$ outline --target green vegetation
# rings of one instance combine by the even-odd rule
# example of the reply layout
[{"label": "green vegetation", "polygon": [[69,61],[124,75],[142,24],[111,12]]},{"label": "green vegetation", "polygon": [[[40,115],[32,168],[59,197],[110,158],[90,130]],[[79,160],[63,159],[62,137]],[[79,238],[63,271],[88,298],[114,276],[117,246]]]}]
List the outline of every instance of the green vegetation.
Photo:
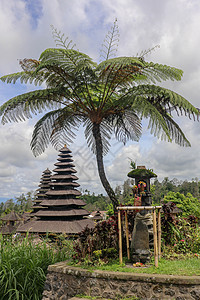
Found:
[{"label": "green vegetation", "polygon": [[57,148],[61,148],[65,142],[71,143],[76,136],[75,131],[82,124],[85,128],[85,135],[88,145],[96,156],[98,171],[101,182],[113,204],[115,209],[118,204],[118,200],[106,177],[103,160],[103,156],[109,151],[111,138],[113,134],[119,142],[126,144],[128,140],[139,141],[142,131],[142,119],[148,119],[150,132],[159,138],[185,146],[190,146],[190,143],[172,116],[171,110],[179,116],[183,114],[188,118],[199,116],[199,111],[188,101],[180,95],[168,89],[155,85],[165,80],[181,80],[184,71],[173,67],[145,61],[145,55],[153,50],[142,51],[138,56],[124,57],[115,57],[117,41],[120,38],[116,19],[113,26],[106,36],[102,51],[105,55],[100,63],[96,63],[87,55],[77,50],[70,40],[53,28],[53,34],[56,44],[60,48],[49,48],[42,52],[39,59],[24,59],[19,61],[23,71],[1,77],[1,81],[8,83],[16,83],[18,79],[23,84],[29,83],[37,85],[43,84],[46,88],[32,91],[15,97],[9,100],[0,107],[0,114],[2,118],[2,123],[22,121],[30,117],[34,114],[45,112],[44,116],[36,123],[31,142],[31,148],[36,156],[41,154],[50,143]]},{"label": "green vegetation", "polygon": [[31,210],[32,203],[35,198],[33,190],[29,192],[28,191],[25,195],[23,192],[20,196],[9,199],[7,201],[3,202],[0,203],[0,215],[3,213],[7,214],[11,211],[13,210],[20,213],[20,212],[29,211]]},{"label": "green vegetation", "polygon": [[45,240],[36,244],[33,239],[27,237],[18,240],[6,239],[0,236],[0,300],[23,300],[21,299],[37,300],[42,299],[42,293],[47,271],[48,265],[68,259],[71,254],[72,247],[70,241],[67,246],[60,249],[59,247],[47,244]]},{"label": "green vegetation", "polygon": [[157,176],[152,170],[148,169],[134,169],[128,173],[128,177],[135,178],[135,176],[141,176],[150,178],[154,177],[158,177]]},{"label": "green vegetation", "polygon": [[169,192],[184,194],[185,196],[189,193],[194,197],[198,199],[199,201],[200,197],[200,181],[196,178],[189,181],[185,180],[183,181],[179,181],[179,180],[175,178],[171,180],[170,181],[168,177],[165,177],[162,182],[160,182],[156,179],[155,179],[153,184],[151,184],[151,191],[152,197],[154,204],[160,204],[162,200],[168,193]]},{"label": "green vegetation", "polygon": [[191,215],[200,218],[200,201],[189,193],[187,193],[186,197],[185,195],[178,192],[177,193],[173,192],[168,192],[168,193],[163,199],[163,203],[167,203],[171,201],[172,202],[176,204],[176,206],[182,210],[182,217],[188,217]]},{"label": "green vegetation", "polygon": [[179,275],[186,275],[190,276],[195,275],[200,276],[200,256],[195,257],[195,255],[191,258],[169,260],[162,258],[159,261],[159,265],[157,269],[152,263],[146,266],[142,267],[133,267],[133,265],[127,263],[127,264],[120,265],[118,260],[114,261],[110,261],[110,263],[96,266],[89,266],[86,264],[79,265],[75,264],[75,266],[79,267],[83,267],[88,269],[92,271],[97,269],[106,271],[121,272],[145,273],[150,274],[156,274]]}]

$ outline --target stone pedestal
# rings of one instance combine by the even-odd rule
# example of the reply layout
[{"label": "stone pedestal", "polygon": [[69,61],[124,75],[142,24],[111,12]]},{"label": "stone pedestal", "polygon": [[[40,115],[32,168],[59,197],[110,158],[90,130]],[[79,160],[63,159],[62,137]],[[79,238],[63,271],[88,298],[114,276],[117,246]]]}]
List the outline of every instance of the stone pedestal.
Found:
[{"label": "stone pedestal", "polygon": [[131,252],[131,256],[132,260],[134,263],[138,262],[145,263],[149,261],[150,259],[149,237],[148,227],[149,217],[150,214],[146,214],[146,216],[144,216],[139,213],[137,213],[135,220],[134,229],[132,235]]}]

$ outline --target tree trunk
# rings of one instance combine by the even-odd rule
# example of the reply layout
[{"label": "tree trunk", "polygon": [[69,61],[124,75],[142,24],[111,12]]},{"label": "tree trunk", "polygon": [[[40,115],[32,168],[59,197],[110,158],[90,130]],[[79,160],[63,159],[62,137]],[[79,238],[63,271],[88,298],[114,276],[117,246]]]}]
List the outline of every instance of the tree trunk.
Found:
[{"label": "tree trunk", "polygon": [[120,204],[119,203],[114,192],[109,183],[106,177],[103,161],[103,148],[100,129],[100,124],[93,124],[93,135],[95,140],[96,148],[96,154],[98,170],[99,176],[103,186],[107,193],[113,205],[114,211],[116,211],[116,207]]}]

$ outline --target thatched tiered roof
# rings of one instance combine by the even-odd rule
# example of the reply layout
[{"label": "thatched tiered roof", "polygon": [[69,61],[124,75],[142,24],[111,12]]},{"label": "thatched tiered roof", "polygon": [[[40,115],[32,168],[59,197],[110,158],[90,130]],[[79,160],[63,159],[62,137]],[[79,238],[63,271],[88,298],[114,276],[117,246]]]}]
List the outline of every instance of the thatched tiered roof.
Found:
[{"label": "thatched tiered roof", "polygon": [[7,221],[5,222],[10,221],[16,222],[14,221],[20,221],[22,219],[15,211],[11,211],[9,214],[5,215],[0,219],[3,221]]},{"label": "thatched tiered roof", "polygon": [[51,180],[50,178],[51,176],[51,171],[47,168],[43,173],[40,181],[39,188],[37,191],[36,200],[35,198],[34,203],[32,207],[33,210],[31,214],[34,216],[37,211],[42,207],[40,203],[42,202],[42,201],[47,199],[46,192],[50,189],[50,185],[49,184]]},{"label": "thatched tiered roof", "polygon": [[57,233],[76,234],[82,231],[86,226],[93,227],[94,225],[93,221],[85,218],[89,215],[89,212],[83,208],[85,202],[78,198],[76,198],[82,194],[76,189],[79,185],[76,181],[79,178],[75,175],[76,171],[74,167],[71,151],[65,146],[60,150],[60,154],[58,156],[58,162],[54,165],[57,167],[53,170],[55,174],[51,176],[51,182],[49,183],[50,189],[46,194],[47,198],[42,200],[40,203],[41,208],[34,215],[38,218],[18,228],[18,232],[24,232],[28,231],[38,233],[43,233],[50,232]]},{"label": "thatched tiered roof", "polygon": [[20,224],[22,220],[21,216],[16,213],[15,211],[11,211],[10,213],[2,217],[1,220],[3,221],[3,225],[0,227],[0,231],[3,235],[8,234],[13,234],[15,233],[17,228]]}]

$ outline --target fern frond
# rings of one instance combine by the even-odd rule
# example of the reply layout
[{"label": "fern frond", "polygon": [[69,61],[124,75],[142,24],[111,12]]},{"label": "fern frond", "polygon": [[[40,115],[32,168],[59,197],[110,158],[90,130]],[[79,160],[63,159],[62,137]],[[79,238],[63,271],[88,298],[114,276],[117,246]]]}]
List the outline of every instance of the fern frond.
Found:
[{"label": "fern frond", "polygon": [[[5,103],[0,107],[0,116],[2,116],[2,122],[3,124],[14,121],[14,122],[23,121],[28,118],[32,118],[32,114],[36,114],[49,109],[54,109],[60,107],[63,99],[64,95],[67,96],[67,90],[59,89],[53,89],[39,90],[23,94],[15,97],[11,99]],[[69,91],[68,93],[69,97],[71,95]]]},{"label": "fern frond", "polygon": [[44,82],[44,78],[43,78],[42,74],[38,74],[36,75],[32,73],[34,72],[17,72],[19,73],[15,73],[7,75],[1,77],[0,80],[6,83],[11,83],[15,84],[18,79],[20,79],[20,81],[22,84],[26,84],[28,83],[32,84],[32,83],[36,85],[40,85]]},{"label": "fern frond", "polygon": [[80,117],[75,114],[70,108],[66,107],[66,108],[52,111],[44,115],[35,125],[32,137],[31,144],[31,148],[35,156],[37,156],[44,152],[50,142],[58,151],[66,142],[71,144],[76,136],[74,131],[78,128],[81,122]]},{"label": "fern frond", "polygon": [[[104,91],[102,94],[102,105],[109,99],[114,92],[119,90],[119,88],[125,88],[129,87],[130,83],[132,83],[131,87],[135,82],[139,82],[141,78],[139,78],[141,75],[141,70],[143,66],[144,66],[142,61],[140,59],[131,57],[120,57],[116,58],[110,59],[99,64],[96,69],[96,72],[99,73],[99,79],[103,82],[104,86]],[[144,80],[144,78],[141,79]]]},{"label": "fern frond", "polygon": [[[108,153],[110,146],[109,139],[110,141],[113,130],[112,125],[108,121],[104,119],[101,123],[100,126],[101,139],[102,141],[103,153],[101,154],[105,155]],[[87,143],[89,148],[91,148],[92,151],[95,155],[96,153],[96,146],[95,141],[92,130],[93,128],[93,123],[87,118],[85,118],[84,121],[83,126],[85,127],[85,131],[84,131]]]},{"label": "fern frond", "polygon": [[189,117],[190,119],[191,115],[192,115],[195,120],[195,116],[198,118],[200,114],[197,108],[194,107],[190,102],[180,95],[168,89],[161,87],[153,85],[139,85],[141,86],[134,87],[130,89],[128,94],[127,95],[127,96],[122,97],[122,101],[126,101],[128,97],[128,99],[132,99],[131,101],[135,103],[139,102],[138,100],[142,98],[149,101],[153,105],[158,108],[160,106],[167,112],[173,107],[178,115],[179,112],[181,115],[183,110],[185,114],[185,115]]},{"label": "fern frond", "polygon": [[84,65],[84,68],[91,68],[96,67],[96,63],[87,55],[78,51],[71,49],[70,49],[51,48],[47,49],[41,54],[40,59],[41,63],[47,63],[47,62],[56,64],[66,70],[73,72],[77,72],[76,68],[80,69],[80,65]]},{"label": "fern frond", "polygon": [[[190,146],[189,142],[180,128],[174,121],[172,117],[168,113],[168,107],[175,104],[176,106],[176,110],[180,109],[181,112],[182,108],[188,116],[193,115],[199,115],[198,110],[194,107],[185,99],[179,95],[173,92],[163,88],[155,86],[150,86],[144,85],[136,88],[132,88],[132,94],[127,96],[129,99],[129,106],[132,102],[132,109],[138,113],[141,118],[149,118],[149,128],[152,134],[157,137],[166,140],[171,141],[173,140],[177,143],[182,146]],[[128,101],[126,97],[122,100]]]},{"label": "fern frond", "polygon": [[43,52],[40,57],[41,61],[40,65],[38,67],[35,72],[36,76],[42,72],[45,79],[48,87],[54,87],[58,86],[62,84],[66,85],[73,90],[77,84],[81,82],[82,84],[86,85],[85,75],[90,75],[94,77],[94,72],[93,70],[96,65],[89,56],[74,50],[58,49],[48,49]]},{"label": "fern frond", "polygon": [[52,30],[52,34],[55,42],[56,44],[56,46],[60,47],[60,46],[66,49],[74,49],[76,45],[77,44],[73,44],[72,40],[68,40],[70,39],[63,34],[62,35],[60,30],[59,32],[56,28],[55,29],[53,25],[51,25]]},{"label": "fern frond", "polygon": [[179,69],[165,65],[159,64],[155,64],[151,62],[149,63],[146,62],[145,65],[144,70],[143,68],[142,74],[146,76],[148,79],[154,83],[164,81],[169,79],[173,81],[175,80],[180,81],[183,75],[183,71],[180,69]]},{"label": "fern frond", "polygon": [[108,60],[111,56],[115,56],[117,51],[119,39],[119,31],[117,23],[117,19],[116,18],[114,24],[111,28],[111,31],[109,31],[104,40],[104,44],[102,44],[101,55],[103,57],[104,61]]},{"label": "fern frond", "polygon": [[152,53],[153,50],[154,52],[156,48],[160,48],[160,45],[155,45],[154,47],[144,50],[140,51],[142,52],[136,54],[136,57],[138,57],[142,59],[143,60],[144,60],[144,56],[148,55],[148,54]]},{"label": "fern frond", "polygon": [[137,70],[137,72],[141,68],[145,67],[145,65],[142,61],[142,60],[136,57],[115,57],[117,58],[112,58],[102,62],[97,66],[96,71],[100,71],[100,72],[104,73],[114,66],[114,71],[119,69],[120,67],[121,69],[122,70],[129,70],[129,69],[133,70]]},{"label": "fern frond", "polygon": [[117,140],[121,142],[125,145],[126,144],[128,140],[137,141],[139,141],[140,138],[142,133],[141,122],[141,121],[135,113],[134,111],[129,110],[125,110],[121,115],[120,113],[115,116],[113,116],[113,121],[112,121],[114,128],[114,132]]},{"label": "fern frond", "polygon": [[41,62],[35,59],[30,59],[24,58],[26,59],[21,59],[20,58],[19,63],[22,69],[26,72],[31,72],[35,71],[36,68],[40,63]]}]

